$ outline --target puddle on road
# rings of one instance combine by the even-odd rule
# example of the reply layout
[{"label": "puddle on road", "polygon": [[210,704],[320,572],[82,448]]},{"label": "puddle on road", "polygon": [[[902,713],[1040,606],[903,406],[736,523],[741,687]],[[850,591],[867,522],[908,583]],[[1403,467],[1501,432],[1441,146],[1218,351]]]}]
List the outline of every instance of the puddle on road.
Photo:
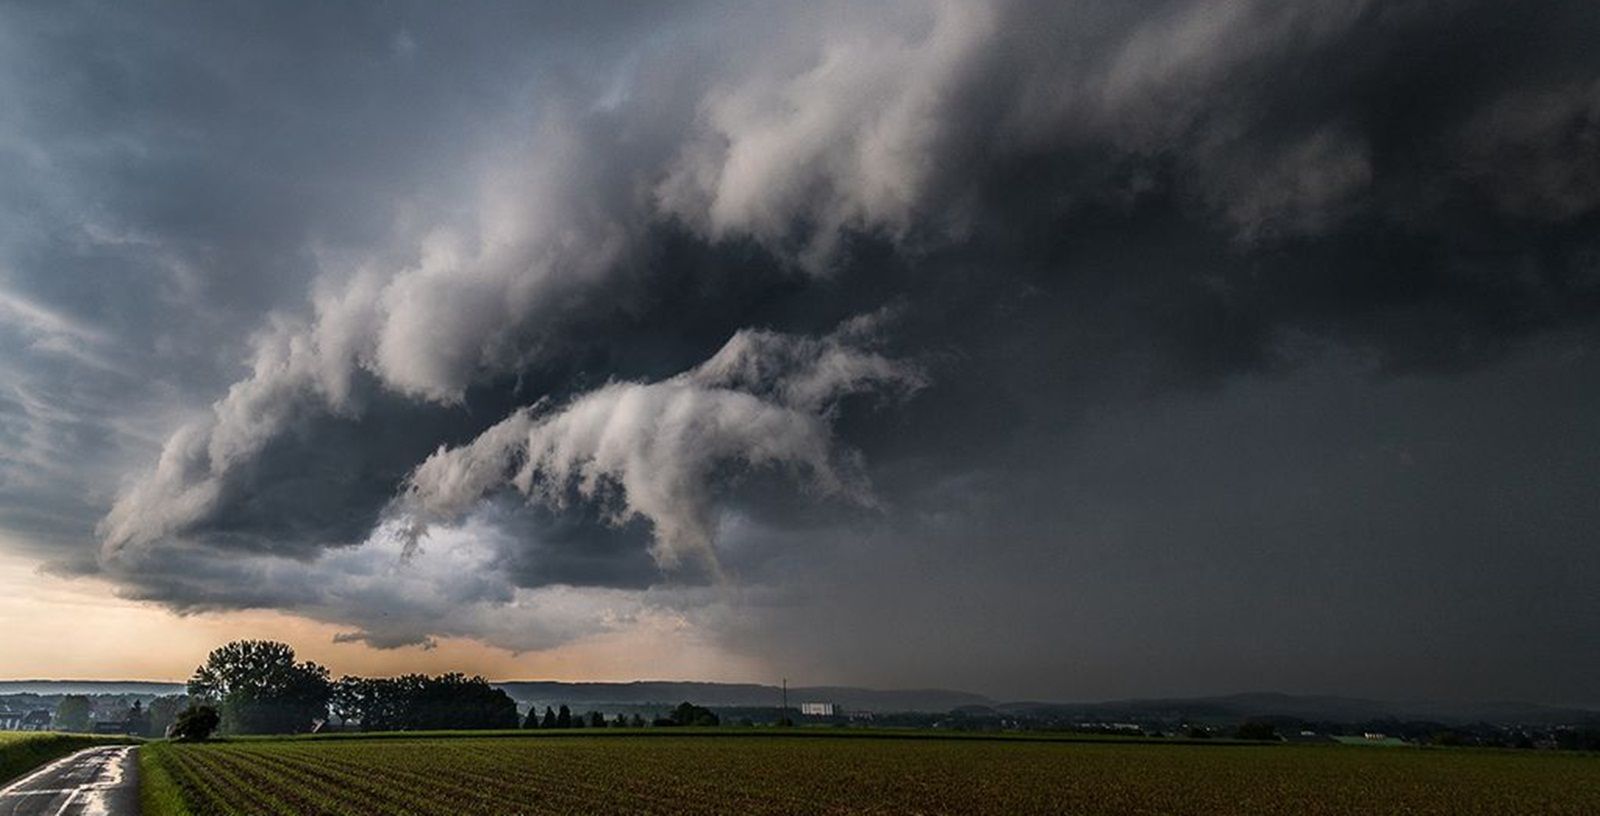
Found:
[{"label": "puddle on road", "polygon": [[112,797],[114,792],[127,783],[127,768],[132,747],[110,748],[93,755],[90,760],[93,764],[88,781],[77,787],[67,801],[63,803],[58,813],[72,813],[78,816],[113,816]]}]

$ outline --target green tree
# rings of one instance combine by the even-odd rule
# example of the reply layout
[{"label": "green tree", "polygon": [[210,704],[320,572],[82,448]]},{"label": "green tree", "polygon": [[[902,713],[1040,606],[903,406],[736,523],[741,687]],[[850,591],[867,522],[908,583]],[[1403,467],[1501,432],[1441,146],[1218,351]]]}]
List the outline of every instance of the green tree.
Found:
[{"label": "green tree", "polygon": [[515,702],[501,690],[493,687],[481,676],[467,677],[457,672],[433,677],[415,674],[392,678],[343,677],[332,689],[332,706],[335,713],[346,723],[357,723],[366,731],[457,729],[511,729],[520,725]]},{"label": "green tree", "polygon": [[134,735],[144,735],[148,733],[149,719],[141,701],[136,699],[133,704],[127,711],[124,718],[127,726],[127,733]]},{"label": "green tree", "polygon": [[1235,734],[1236,739],[1267,741],[1279,739],[1273,723],[1261,721],[1246,721],[1239,726]]},{"label": "green tree", "polygon": [[55,717],[55,728],[60,731],[77,732],[86,732],[90,730],[90,719],[91,705],[89,700],[86,696],[78,695],[68,695],[62,698],[58,705]]},{"label": "green tree", "polygon": [[541,727],[546,729],[557,728],[557,716],[554,710],[549,706],[547,706],[542,719]]},{"label": "green tree", "polygon": [[629,723],[626,715],[622,713],[618,713],[615,718],[612,724],[612,727],[619,728],[627,727]]},{"label": "green tree", "polygon": [[643,718],[640,714],[636,713],[632,715],[629,721],[629,726],[633,728],[643,728],[646,724]]},{"label": "green tree", "polygon": [[535,729],[539,728],[539,712],[536,705],[531,705],[523,722],[523,729]]},{"label": "green tree", "polygon": [[607,724],[604,715],[600,712],[596,711],[592,711],[587,714],[588,720],[588,726],[595,728],[604,728]]},{"label": "green tree", "polygon": [[567,705],[563,704],[559,708],[556,720],[556,728],[568,728],[572,727],[572,720],[571,713]]},{"label": "green tree", "polygon": [[684,702],[675,708],[670,717],[671,724],[682,726],[698,726],[707,727],[720,725],[720,721],[716,714],[706,708],[694,705],[688,702]]},{"label": "green tree", "polygon": [[171,738],[178,741],[190,742],[203,741],[209,738],[221,722],[221,717],[215,708],[207,705],[191,705],[188,709],[178,714],[170,730]]},{"label": "green tree", "polygon": [[164,736],[167,730],[174,722],[178,714],[185,706],[185,695],[168,695],[154,699],[148,707],[148,718],[145,732],[147,736],[156,737]]},{"label": "green tree", "polygon": [[205,664],[197,668],[188,685],[190,695],[200,700],[218,704],[223,728],[226,733],[291,733],[309,731],[314,720],[326,717],[333,689],[327,669],[312,662],[296,662],[294,650],[286,644],[267,641],[242,640],[230,643],[211,652]]}]

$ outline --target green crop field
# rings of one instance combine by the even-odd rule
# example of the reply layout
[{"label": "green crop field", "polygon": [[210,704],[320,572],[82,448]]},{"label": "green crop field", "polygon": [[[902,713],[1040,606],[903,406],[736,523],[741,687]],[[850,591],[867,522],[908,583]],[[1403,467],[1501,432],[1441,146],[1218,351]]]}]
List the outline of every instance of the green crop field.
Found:
[{"label": "green crop field", "polygon": [[1483,750],[1374,749],[1338,746],[1210,746],[981,740],[670,736],[548,736],[517,738],[428,738],[312,740],[252,740],[196,745],[153,743],[142,748],[144,814],[464,814],[625,813],[774,814],[811,813],[1330,814],[1600,814],[1600,756]]}]

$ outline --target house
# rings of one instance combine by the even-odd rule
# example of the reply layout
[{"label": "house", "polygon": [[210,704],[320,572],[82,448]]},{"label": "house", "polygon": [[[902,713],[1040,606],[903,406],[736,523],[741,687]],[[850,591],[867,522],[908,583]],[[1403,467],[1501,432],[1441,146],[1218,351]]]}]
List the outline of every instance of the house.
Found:
[{"label": "house", "polygon": [[105,721],[95,721],[92,725],[92,734],[134,734],[133,724],[128,720],[107,720]]},{"label": "house", "polygon": [[52,729],[52,715],[50,711],[45,709],[38,709],[28,713],[23,719],[19,730],[28,731],[47,731]]},{"label": "house", "polygon": [[802,702],[800,705],[800,713],[804,716],[814,716],[829,717],[836,716],[840,713],[838,708],[834,703],[822,702]]},{"label": "house", "polygon": [[20,731],[24,716],[23,712],[4,711],[0,711],[0,731]]}]

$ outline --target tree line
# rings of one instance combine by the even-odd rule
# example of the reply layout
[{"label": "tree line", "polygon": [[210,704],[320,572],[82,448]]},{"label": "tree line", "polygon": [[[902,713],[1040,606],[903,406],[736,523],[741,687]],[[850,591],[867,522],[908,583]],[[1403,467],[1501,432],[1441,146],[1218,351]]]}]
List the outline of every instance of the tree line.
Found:
[{"label": "tree line", "polygon": [[[188,703],[184,695],[165,695],[152,700],[148,708],[137,699],[121,713],[121,721],[125,724],[126,733],[138,736],[162,737]],[[59,731],[78,732],[89,732],[93,726],[95,704],[87,695],[64,695],[58,703],[53,720],[54,728]],[[102,716],[106,710],[101,707]]]},{"label": "tree line", "polygon": [[[607,720],[602,712],[592,711],[575,716],[564,703],[558,710],[547,705],[541,717],[536,705],[530,709],[523,722],[523,728],[530,729],[604,728],[644,728],[648,724],[642,716],[636,713],[629,715],[618,713],[613,720]],[[665,716],[653,718],[648,725],[655,727],[701,726],[706,727],[720,725],[720,720],[715,713],[706,708],[683,702]]]},{"label": "tree line", "polygon": [[[557,710],[547,706],[541,716],[536,706],[520,719],[514,699],[479,676],[449,673],[438,676],[411,674],[389,678],[342,677],[334,681],[327,668],[310,661],[299,661],[290,645],[271,641],[241,640],[214,649],[189,680],[187,689],[193,704],[173,718],[169,733],[176,738],[205,739],[214,728],[230,734],[302,733],[323,727],[332,713],[343,727],[367,731],[515,729],[522,728],[644,727],[647,723],[638,714],[609,720],[597,710],[575,716],[565,704]],[[714,726],[720,724],[715,712],[684,702],[663,717],[652,719],[651,726]]]}]

